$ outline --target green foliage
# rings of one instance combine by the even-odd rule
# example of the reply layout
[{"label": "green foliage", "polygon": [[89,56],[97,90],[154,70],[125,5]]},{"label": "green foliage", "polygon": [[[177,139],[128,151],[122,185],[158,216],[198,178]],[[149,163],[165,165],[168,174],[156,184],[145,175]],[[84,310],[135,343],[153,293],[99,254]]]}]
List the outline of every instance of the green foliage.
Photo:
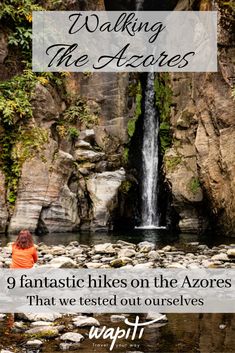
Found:
[{"label": "green foliage", "polygon": [[154,84],[156,104],[160,117],[160,129],[159,134],[161,149],[162,153],[164,154],[166,150],[170,147],[172,142],[172,138],[170,128],[170,122],[169,124],[171,108],[172,100],[172,91],[169,85],[169,74],[165,73],[160,74],[155,80]]},{"label": "green foliage", "polygon": [[182,161],[182,157],[180,156],[169,156],[165,157],[165,165],[167,172],[173,172],[176,168],[181,162]]},{"label": "green foliage", "polygon": [[222,2],[224,6],[229,6],[234,12],[235,10],[235,4],[234,0],[230,1],[224,1]]},{"label": "green foliage", "polygon": [[74,124],[81,123],[79,124],[84,124],[86,128],[91,128],[98,124],[99,121],[98,112],[93,113],[87,105],[85,100],[81,98],[80,98],[64,112],[63,117],[63,121],[65,121],[68,123]]},{"label": "green foliage", "polygon": [[0,167],[3,171],[5,175],[8,199],[9,203],[14,204],[16,197],[17,189],[23,163],[27,159],[32,157],[41,150],[48,138],[47,133],[45,130],[38,127],[30,126],[29,127],[33,114],[31,103],[32,93],[36,83],[47,84],[48,80],[42,76],[37,76],[30,69],[25,69],[22,75],[16,76],[9,80],[8,81],[0,82]]},{"label": "green foliage", "polygon": [[66,72],[55,73],[51,72],[43,72],[38,76],[37,74],[37,79],[40,83],[44,85],[45,84],[49,83],[58,88],[64,84],[63,78],[67,76],[69,74]]},{"label": "green foliage", "polygon": [[160,125],[159,135],[160,141],[161,151],[164,153],[170,147],[172,142],[172,138],[170,132],[170,126],[168,122],[162,122]]},{"label": "green foliage", "polygon": [[189,184],[189,188],[192,193],[195,194],[197,193],[200,188],[200,182],[198,178],[194,177],[193,177],[190,182]]},{"label": "green foliage", "polygon": [[175,148],[176,146],[176,149],[180,147],[181,147],[182,143],[182,141],[175,138],[173,140],[173,144]]},{"label": "green foliage", "polygon": [[123,160],[124,164],[127,164],[129,160],[129,148],[127,147],[124,148],[123,156]]},{"label": "green foliage", "polygon": [[[133,86],[135,87],[135,90],[136,106],[133,118],[131,118],[128,122],[127,128],[128,134],[130,138],[134,135],[135,130],[135,126],[138,119],[142,112],[142,105],[141,107],[142,101],[142,89],[140,81],[139,81],[137,85]],[[134,89],[132,84],[132,94],[134,94],[133,91]]]},{"label": "green foliage", "polygon": [[58,133],[61,138],[68,138],[74,140],[78,138],[79,134],[79,128],[84,127],[89,129],[93,127],[98,124],[99,120],[99,115],[98,117],[99,112],[97,110],[95,113],[91,111],[87,104],[85,100],[80,97],[74,104],[70,105],[68,109],[64,113],[60,120],[59,120],[56,128]]},{"label": "green foliage", "polygon": [[134,118],[130,119],[128,122],[127,129],[129,137],[132,137],[134,135],[135,129],[136,119]]},{"label": "green foliage", "polygon": [[136,97],[139,92],[140,94],[140,83],[138,80],[133,83],[129,84],[128,91],[128,95],[131,97]]},{"label": "green foliage", "polygon": [[21,129],[21,128],[18,130],[17,139],[15,142],[11,155],[13,160],[21,167],[24,162],[28,159],[33,157],[41,151],[44,144],[48,142],[48,131],[45,129],[41,128],[37,126],[33,126],[35,127],[30,127]]},{"label": "green foliage", "polygon": [[77,128],[73,127],[71,127],[68,129],[68,133],[69,137],[73,140],[76,140],[79,136],[79,130],[78,132]]},{"label": "green foliage", "polygon": [[10,125],[14,124],[21,119],[30,119],[33,113],[31,104],[32,92],[35,87],[36,83],[39,82],[43,85],[47,85],[49,83],[53,84],[58,82],[60,84],[63,78],[56,77],[51,73],[45,73],[38,75],[33,73],[31,69],[25,69],[22,75],[15,76],[11,79],[7,81],[0,82],[0,123],[6,123]]},{"label": "green foliage", "polygon": [[0,140],[0,166],[5,175],[5,181],[8,193],[7,193],[9,203],[14,203],[16,199],[16,195],[18,182],[20,174],[19,169],[17,164],[15,164],[11,157],[11,153],[14,143],[16,136],[16,130],[14,126],[9,131],[5,128],[4,130],[1,125]]},{"label": "green foliage", "polygon": [[169,74],[165,73],[160,74],[154,83],[156,101],[156,105],[160,114],[160,118],[161,122],[165,122],[169,121],[170,114],[172,101],[172,91],[169,85]]},{"label": "green foliage", "polygon": [[20,49],[24,57],[29,61],[31,57],[32,26],[32,11],[44,10],[43,8],[37,4],[35,0],[5,0],[0,3],[0,20],[5,23],[10,31],[9,38],[9,45],[16,47]]},{"label": "green foliage", "polygon": [[22,26],[18,26],[14,29],[16,30],[10,34],[8,38],[8,44],[17,47],[19,47],[23,54],[26,59],[30,60],[31,56],[31,51],[32,33],[32,29],[30,28],[26,28]]},{"label": "green foliage", "polygon": [[120,189],[119,187],[119,191],[123,193],[124,194],[128,194],[132,186],[132,183],[128,180],[124,180],[121,184]]},{"label": "green foliage", "polygon": [[37,81],[36,75],[30,70],[25,70],[23,75],[13,77],[13,78],[7,81],[0,82],[0,122],[11,125],[15,123],[20,119],[27,118],[27,119],[32,117],[32,109],[30,101],[31,97],[31,93]]},{"label": "green foliage", "polygon": [[92,77],[93,73],[94,72],[89,71],[85,71],[84,70],[83,75],[85,78],[89,78]]},{"label": "green foliage", "polygon": [[5,175],[6,181],[6,186],[8,191],[8,195],[7,199],[10,204],[14,204],[16,199],[17,189],[23,163],[28,159],[33,157],[42,150],[44,145],[48,140],[48,134],[47,130],[37,127],[27,127],[21,128],[16,125],[13,126],[4,124],[5,129],[1,131],[0,136],[0,166],[3,171]]},{"label": "green foliage", "polygon": [[32,21],[32,11],[36,11],[43,10],[43,8],[37,4],[36,5],[36,1],[32,0],[3,0],[0,5],[0,19],[2,20],[4,19],[18,23],[25,23],[25,21],[29,22],[30,24]]}]

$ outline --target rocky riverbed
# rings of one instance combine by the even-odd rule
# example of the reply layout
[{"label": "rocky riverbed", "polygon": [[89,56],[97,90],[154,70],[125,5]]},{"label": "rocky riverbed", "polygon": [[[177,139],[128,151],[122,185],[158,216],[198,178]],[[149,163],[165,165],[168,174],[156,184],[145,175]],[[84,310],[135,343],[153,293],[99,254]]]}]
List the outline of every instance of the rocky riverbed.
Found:
[{"label": "rocky riverbed", "polygon": [[[196,242],[192,242],[180,247],[168,245],[157,249],[155,243],[146,241],[135,244],[119,240],[115,243],[108,243],[93,245],[91,246],[80,244],[76,241],[70,242],[67,246],[63,245],[49,246],[41,242],[37,246],[39,258],[36,266],[40,267],[67,268],[86,268],[90,269],[105,268],[124,268],[128,269],[165,268],[195,269],[200,268],[235,268],[235,244],[225,245],[223,244],[210,248],[206,245]],[[0,316],[0,326],[4,327],[0,344],[1,353],[22,352],[37,352],[40,350],[47,352],[51,350],[47,346],[53,343],[55,347],[51,351],[77,350],[80,346],[82,348],[87,339],[89,330],[91,326],[101,327],[108,322],[112,325],[122,325],[125,319],[129,315],[104,315],[89,316],[80,314],[68,315],[52,314],[16,314],[14,320],[11,316],[2,314]],[[0,267],[4,268],[8,268],[11,262],[11,242],[1,249],[0,263]],[[157,316],[150,314],[148,315],[142,315],[142,320],[151,320]],[[159,326],[166,325],[168,319],[163,316],[160,321]],[[221,330],[225,328],[222,323]]]},{"label": "rocky riverbed", "polygon": [[[109,243],[99,244],[91,246],[80,244],[76,241],[70,242],[67,246],[63,245],[49,246],[43,243],[37,244],[38,254],[38,262],[36,266],[49,266],[55,268],[86,268],[90,269],[107,268],[133,268],[140,269],[161,267],[162,268],[178,268],[183,269],[212,268],[235,268],[235,244],[226,245],[222,244],[211,248],[204,244],[199,244],[199,242],[193,242],[185,244],[183,248],[168,245],[157,249],[155,243],[145,241],[135,244],[119,240],[115,244]],[[5,268],[9,267],[11,260],[11,242],[7,246],[2,248],[0,259],[0,267]]]}]

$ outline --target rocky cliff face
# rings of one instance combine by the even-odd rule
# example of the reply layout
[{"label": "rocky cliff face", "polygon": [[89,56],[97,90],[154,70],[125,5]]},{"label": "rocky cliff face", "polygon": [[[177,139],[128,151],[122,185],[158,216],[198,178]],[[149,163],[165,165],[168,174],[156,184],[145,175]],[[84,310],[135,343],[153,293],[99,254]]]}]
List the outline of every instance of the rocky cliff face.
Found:
[{"label": "rocky cliff face", "polygon": [[[49,135],[47,143],[43,147],[42,155],[27,159],[23,164],[17,192],[17,198],[13,213],[10,220],[8,231],[14,234],[24,227],[38,233],[75,231],[80,228],[99,229],[105,229],[112,228],[111,216],[113,211],[117,206],[117,200],[118,190],[125,178],[125,170],[121,169],[122,164],[123,146],[127,140],[128,105],[126,100],[129,81],[127,74],[110,74],[102,75],[97,73],[85,78],[83,74],[74,74],[67,77],[65,86],[68,94],[72,95],[70,107],[74,107],[78,99],[84,99],[81,114],[84,114],[84,122],[77,127],[69,125],[68,129],[78,132],[74,139],[63,133],[67,126],[57,124],[63,114],[66,104],[52,88],[36,84],[32,102],[34,114],[32,124],[48,131]],[[2,216],[4,226],[4,218],[6,212]]]},{"label": "rocky cliff face", "polygon": [[233,150],[235,125],[234,114],[234,99],[232,95],[232,88],[234,84],[234,45],[232,12],[217,3],[216,8],[218,12],[218,42],[219,46],[218,73],[196,74],[171,74],[171,83],[173,94],[173,105],[171,119],[171,123],[173,135],[173,145],[167,152],[165,156],[165,165],[166,177],[172,189],[173,204],[180,216],[179,226],[182,231],[188,231],[202,229],[211,221],[225,231],[228,235],[234,233],[235,211],[234,185],[235,175],[235,155]]},{"label": "rocky cliff face", "polygon": [[[27,122],[15,121],[21,138],[14,134],[16,140],[10,152],[11,161],[17,156],[20,167],[20,175],[15,193],[16,201],[11,203],[11,192],[2,161],[0,175],[0,232],[8,231],[14,233],[23,228],[39,233],[73,231],[80,229],[109,229],[113,227],[113,218],[125,218],[123,209],[130,219],[133,218],[133,205],[136,205],[137,194],[130,196],[131,183],[142,177],[127,163],[129,143],[134,131],[128,134],[129,122],[135,115],[136,101],[136,86],[137,78],[127,73],[77,74],[72,73],[63,78],[63,87],[58,87],[42,77],[38,79],[30,98],[33,114]],[[185,232],[198,232],[205,229],[209,223],[217,224],[228,235],[232,235],[235,224],[235,158],[233,147],[235,138],[234,101],[232,97],[234,45],[232,35],[232,14],[230,8],[216,3],[216,7],[219,11],[219,73],[197,74],[170,74],[170,83],[172,94],[170,124],[172,137],[172,145],[165,153],[163,160],[164,177],[168,184],[172,200],[172,206],[179,216],[179,228]],[[109,1],[80,1],[78,9],[104,9],[104,5],[111,6]],[[0,37],[0,68],[4,69],[8,54],[7,38],[5,34]],[[37,131],[30,140],[33,146],[27,154],[22,156],[22,148],[27,151],[27,139],[21,137],[26,125],[28,137],[30,131]],[[190,9],[194,1],[179,1],[177,7],[181,10]],[[210,1],[201,1],[201,10],[211,8]],[[69,10],[77,9],[75,2],[66,2]],[[34,143],[40,131],[44,137],[40,143]],[[6,128],[1,121],[0,135],[6,133]],[[135,160],[141,159],[137,153]],[[1,144],[1,153],[5,150]],[[1,74],[2,80],[7,78]]]}]

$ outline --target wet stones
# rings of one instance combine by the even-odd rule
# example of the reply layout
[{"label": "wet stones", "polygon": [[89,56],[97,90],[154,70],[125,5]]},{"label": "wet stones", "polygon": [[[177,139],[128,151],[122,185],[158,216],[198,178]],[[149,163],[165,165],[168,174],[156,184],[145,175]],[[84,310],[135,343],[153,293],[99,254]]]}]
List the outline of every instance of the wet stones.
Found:
[{"label": "wet stones", "polygon": [[134,256],[136,255],[136,251],[131,248],[123,248],[125,249],[121,249],[118,253],[118,257],[121,258],[125,257],[129,258]]},{"label": "wet stones", "polygon": [[76,327],[89,327],[94,326],[99,327],[100,325],[99,321],[96,319],[92,317],[84,316],[78,316],[73,319],[73,325]]},{"label": "wet stones", "polygon": [[[235,252],[234,244],[228,245],[220,245],[210,249],[207,245],[201,244],[197,242],[186,244],[185,249],[175,247],[171,245],[164,246],[163,248],[157,249],[155,244],[150,242],[143,242],[135,244],[120,240],[115,243],[108,243],[98,244],[91,246],[79,244],[78,242],[72,242],[68,245],[48,246],[42,243],[38,245],[38,252],[39,258],[37,266],[41,266],[57,268],[87,268],[91,269],[120,268],[132,268],[136,269],[155,268],[172,268],[187,269],[210,268],[234,268]],[[4,268],[10,267],[11,259],[10,247],[4,247],[0,259],[0,263],[2,263]],[[42,321],[38,317],[36,321]],[[46,321],[54,321],[49,319]]]},{"label": "wet stones", "polygon": [[72,332],[66,332],[68,333],[64,333],[60,338],[60,340],[65,341],[76,343],[79,343],[83,341],[84,340],[84,336],[78,333]]},{"label": "wet stones", "polygon": [[47,324],[46,322],[52,322],[62,317],[62,314],[58,313],[40,313],[36,314],[30,313],[18,313],[14,315],[16,315],[16,319],[22,319],[22,320],[34,322],[41,321],[45,322],[44,324],[45,327]]},{"label": "wet stones", "polygon": [[30,340],[26,342],[26,346],[30,348],[40,348],[43,343],[41,340],[35,339],[34,340]]},{"label": "wet stones", "polygon": [[94,246],[94,250],[97,255],[97,253],[106,254],[115,254],[116,252],[116,251],[113,246],[114,245],[110,243],[106,243],[104,244],[99,244]]},{"label": "wet stones", "polygon": [[110,262],[110,266],[115,268],[119,268],[131,263],[132,263],[132,260],[130,258],[126,257],[120,257],[122,258],[118,257],[120,258],[115,259]]},{"label": "wet stones", "polygon": [[41,326],[39,327],[35,327],[30,329],[25,332],[25,335],[30,337],[45,338],[53,338],[58,336],[59,334],[59,329],[61,328],[54,326],[55,327],[49,326]]},{"label": "wet stones", "polygon": [[235,257],[235,247],[228,249],[227,254],[229,257]]},{"label": "wet stones", "polygon": [[50,264],[50,266],[57,268],[76,268],[76,262],[73,261],[70,257],[62,256],[61,257],[57,257],[51,260],[49,264]]},{"label": "wet stones", "polygon": [[155,249],[155,245],[154,243],[150,243],[150,242],[145,241],[140,243],[139,242],[138,247],[139,251],[145,253]]}]

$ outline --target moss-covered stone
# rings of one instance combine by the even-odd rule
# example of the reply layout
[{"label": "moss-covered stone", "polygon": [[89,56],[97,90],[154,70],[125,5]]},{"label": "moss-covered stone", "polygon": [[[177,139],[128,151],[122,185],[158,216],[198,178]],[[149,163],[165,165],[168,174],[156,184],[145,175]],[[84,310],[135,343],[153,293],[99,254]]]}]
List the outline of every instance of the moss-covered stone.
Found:
[{"label": "moss-covered stone", "polygon": [[124,194],[128,194],[132,186],[132,183],[128,180],[124,180],[121,185],[119,189],[119,191],[123,193]]},{"label": "moss-covered stone", "polygon": [[168,156],[164,158],[165,163],[166,171],[169,173],[173,172],[176,168],[181,162],[182,161],[182,157],[180,156]]},{"label": "moss-covered stone", "polygon": [[200,183],[199,179],[195,177],[193,177],[190,181],[188,185],[189,190],[194,194],[196,194],[199,190],[201,186]]},{"label": "moss-covered stone", "polygon": [[135,94],[135,102],[136,106],[133,118],[131,118],[128,122],[127,128],[128,134],[130,138],[134,135],[136,123],[138,119],[142,112],[142,106],[141,108],[142,102],[142,89],[140,81],[138,81],[138,83],[135,87],[135,91],[131,93],[134,94]]},{"label": "moss-covered stone", "polygon": [[170,126],[170,116],[172,100],[172,92],[171,88],[169,84],[169,76],[167,73],[163,73],[156,76],[154,83],[155,94],[156,100],[156,105],[160,116],[160,120],[159,135],[161,152],[164,154],[167,149],[171,146],[172,140],[172,136]]}]

